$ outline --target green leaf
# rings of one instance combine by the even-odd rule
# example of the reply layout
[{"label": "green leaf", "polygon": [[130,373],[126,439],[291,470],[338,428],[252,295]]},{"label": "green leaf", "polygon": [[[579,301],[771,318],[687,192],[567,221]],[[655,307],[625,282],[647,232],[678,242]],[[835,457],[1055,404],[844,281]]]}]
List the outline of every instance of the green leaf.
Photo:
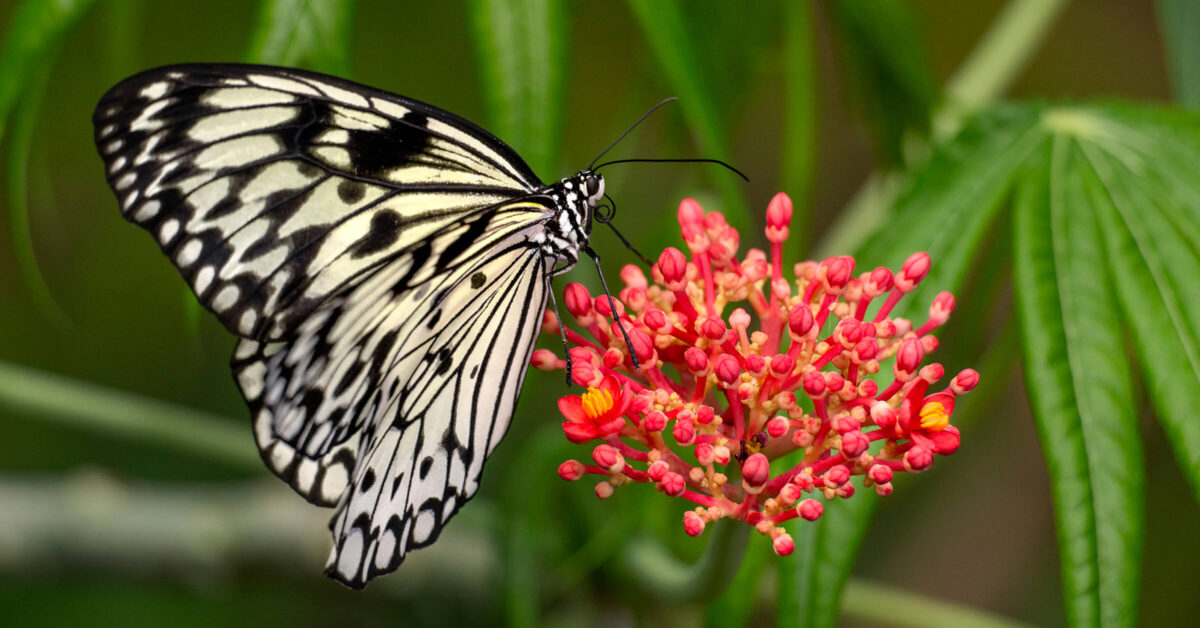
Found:
[{"label": "green leaf", "polygon": [[851,499],[825,502],[825,512],[815,524],[798,519],[789,525],[796,546],[792,565],[780,567],[778,622],[779,626],[795,626],[821,628],[835,625],[840,610],[840,597],[848,579],[870,519],[878,504],[878,497],[864,492]]},{"label": "green leaf", "polygon": [[1165,56],[1175,94],[1178,101],[1189,107],[1200,107],[1200,39],[1196,35],[1200,30],[1200,5],[1193,0],[1157,0],[1157,9]]},{"label": "green leaf", "polygon": [[29,153],[47,80],[55,58],[64,38],[77,25],[93,4],[95,0],[66,0],[55,2],[40,0],[25,0],[14,12],[0,51],[0,140],[4,140],[8,124],[12,120],[13,131],[8,140],[6,181],[9,210],[9,221],[13,250],[22,279],[44,317],[61,325],[67,318],[54,300],[42,276],[37,260],[30,228],[27,183]]},{"label": "green leaf", "polygon": [[[685,115],[704,157],[728,160],[731,154],[726,131],[709,77],[698,50],[698,46],[686,26],[683,10],[676,0],[629,0],[629,4],[638,21],[667,82],[679,99]],[[719,174],[712,179],[720,189],[725,207],[721,209],[731,225],[746,233],[752,223],[740,188],[741,180],[733,176],[723,176]]]},{"label": "green leaf", "polygon": [[355,0],[263,0],[260,4],[259,15],[246,57],[249,62],[308,68],[341,76],[348,76],[350,72],[351,31]]},{"label": "green leaf", "polygon": [[783,157],[782,188],[793,200],[794,213],[790,236],[785,243],[785,259],[804,259],[809,250],[808,238],[811,226],[813,178],[815,174],[817,93],[815,27],[813,21],[813,8],[806,2],[783,3],[786,68],[785,83],[785,100],[786,112],[783,142]]},{"label": "green leaf", "polygon": [[1051,125],[1056,134],[1048,151],[1021,181],[1014,206],[1014,275],[1025,363],[1026,383],[1049,470],[1055,503],[1067,613],[1072,625],[1131,625],[1137,618],[1138,571],[1142,546],[1143,482],[1136,406],[1113,287],[1103,270],[1106,256],[1096,214],[1097,203],[1105,202],[1103,191],[1074,138]]},{"label": "green leaf", "polygon": [[490,128],[514,148],[540,176],[558,173],[564,110],[565,88],[564,74],[568,56],[565,40],[569,32],[565,4],[548,0],[471,0],[469,7],[475,47],[486,99]]},{"label": "green leaf", "polygon": [[923,39],[911,6],[901,0],[832,0],[828,3],[832,23],[840,44],[856,105],[863,110],[881,156],[887,164],[904,164],[903,142],[909,134],[924,135],[928,133],[932,108],[937,96],[936,83],[929,64],[923,52]]},{"label": "green leaf", "polygon": [[757,593],[770,558],[773,554],[769,539],[761,535],[755,535],[750,538],[736,575],[722,593],[705,606],[705,625],[713,627],[740,626],[748,625],[751,617],[756,608],[758,597]]}]

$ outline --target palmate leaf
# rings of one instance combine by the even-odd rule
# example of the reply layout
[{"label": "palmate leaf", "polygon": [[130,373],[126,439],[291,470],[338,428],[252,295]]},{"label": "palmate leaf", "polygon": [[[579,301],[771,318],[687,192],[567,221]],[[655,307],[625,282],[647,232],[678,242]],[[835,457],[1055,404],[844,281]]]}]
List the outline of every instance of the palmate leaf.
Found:
[{"label": "palmate leaf", "polygon": [[[1200,160],[1200,115],[1132,106],[1052,107],[1029,105],[994,108],[972,119],[957,137],[937,149],[928,164],[913,176],[890,219],[858,254],[862,271],[879,263],[894,267],[913,250],[927,250],[934,259],[933,271],[904,314],[919,320],[936,290],[960,292],[981,240],[1007,222],[999,210],[1012,208],[1013,269],[1028,388],[1052,482],[1068,617],[1073,625],[1131,626],[1137,619],[1139,571],[1143,542],[1143,472],[1134,377],[1141,377],[1188,480],[1200,496],[1200,426],[1192,417],[1200,399],[1200,314],[1194,295],[1200,294],[1200,180],[1190,167]],[[793,602],[780,619],[789,624],[833,625],[838,599],[876,500],[832,504],[821,522],[796,532],[798,549],[811,541],[815,549],[781,580]],[[1131,344],[1138,361],[1125,351]]]}]

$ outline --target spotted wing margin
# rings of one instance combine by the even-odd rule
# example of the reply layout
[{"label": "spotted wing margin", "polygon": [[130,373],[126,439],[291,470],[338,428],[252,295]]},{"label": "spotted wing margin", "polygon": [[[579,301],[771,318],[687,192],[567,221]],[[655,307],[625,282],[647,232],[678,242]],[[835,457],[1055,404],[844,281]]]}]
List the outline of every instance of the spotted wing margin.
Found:
[{"label": "spotted wing margin", "polygon": [[333,298],[300,325],[296,338],[284,344],[243,340],[235,353],[234,372],[255,416],[255,433],[263,458],[271,468],[311,502],[339,507],[331,524],[335,542],[328,573],[349,585],[362,588],[370,577],[394,570],[408,550],[432,543],[444,523],[476,490],[484,461],[507,429],[532,348],[546,297],[545,278],[551,267],[532,239],[542,227],[529,219],[544,216],[541,204],[508,205],[474,219],[489,223],[485,229],[468,222],[429,239],[428,259],[447,259],[446,250],[458,253],[414,283],[407,254],[380,268],[355,288]]},{"label": "spotted wing margin", "polygon": [[124,217],[150,231],[206,307],[234,334],[264,342],[284,339],[321,304],[393,256],[456,221],[490,207],[530,194],[542,185],[516,153],[491,134],[463,118],[421,102],[321,74],[292,69],[236,64],[196,64],[161,67],[124,80],[105,95],[94,113],[96,141]]}]

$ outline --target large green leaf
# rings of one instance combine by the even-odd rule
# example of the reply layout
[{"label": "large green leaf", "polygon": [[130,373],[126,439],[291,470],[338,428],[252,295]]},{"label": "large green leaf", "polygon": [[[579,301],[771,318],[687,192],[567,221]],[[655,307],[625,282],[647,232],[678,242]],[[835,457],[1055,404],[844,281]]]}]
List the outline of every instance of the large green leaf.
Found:
[{"label": "large green leaf", "polygon": [[808,240],[811,227],[812,192],[816,159],[816,114],[817,104],[816,31],[813,19],[813,7],[803,1],[783,4],[784,35],[786,60],[785,91],[785,123],[783,141],[783,170],[781,174],[781,189],[791,196],[794,206],[794,213],[790,236],[785,243],[785,259],[804,259],[810,249]]},{"label": "large green leaf", "polygon": [[341,76],[349,76],[350,70],[351,35],[354,0],[263,0],[247,57],[249,62],[289,66],[299,66]]},{"label": "large green leaf", "polygon": [[1014,274],[1023,341],[1026,382],[1043,446],[1054,497],[1067,613],[1072,625],[1131,625],[1137,618],[1138,571],[1142,545],[1142,463],[1131,371],[1124,354],[1122,327],[1111,283],[1105,271],[1105,251],[1096,213],[1102,199],[1095,173],[1086,162],[1070,129],[1057,129],[1055,111],[1044,116],[1055,137],[1021,181],[1014,205]]},{"label": "large green leaf", "polygon": [[540,176],[556,176],[560,173],[559,162],[565,95],[564,74],[568,56],[565,40],[568,35],[566,5],[552,0],[472,0],[469,4],[475,47],[486,99],[490,128],[500,137],[513,146]]},{"label": "large green leaf", "polygon": [[1178,100],[1185,105],[1193,107],[1200,106],[1200,39],[1196,36],[1200,29],[1200,5],[1193,0],[1157,0],[1157,8],[1166,61],[1171,76],[1172,86]]},{"label": "large green leaf", "polygon": [[931,111],[937,96],[936,84],[929,64],[923,52],[923,40],[912,8],[903,0],[875,0],[867,3],[857,0],[829,0],[830,17],[837,35],[856,103],[863,111],[881,157],[889,164],[904,163],[903,142],[909,133],[925,134],[928,130]]}]

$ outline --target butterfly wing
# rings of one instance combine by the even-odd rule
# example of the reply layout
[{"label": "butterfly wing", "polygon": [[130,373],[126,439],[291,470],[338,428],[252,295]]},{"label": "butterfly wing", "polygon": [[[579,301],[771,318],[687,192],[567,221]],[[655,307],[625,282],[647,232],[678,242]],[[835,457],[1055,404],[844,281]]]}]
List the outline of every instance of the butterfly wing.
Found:
[{"label": "butterfly wing", "polygon": [[426,104],[325,75],[264,65],[175,65],[148,71],[123,81],[104,96],[95,112],[96,141],[125,218],[151,232],[194,290],[202,304],[238,336],[267,341],[284,338],[325,301],[401,251],[471,213],[533,193],[541,184],[520,158],[502,142],[469,121]]},{"label": "butterfly wing", "polygon": [[[361,589],[370,578],[396,569],[408,551],[432,543],[448,519],[476,492],[483,463],[507,430],[537,333],[546,298],[546,278],[551,266],[530,238],[527,215],[541,213],[534,204],[517,203],[482,214],[489,225],[454,260],[415,286],[404,279],[411,273],[404,258],[383,267],[348,293],[333,299],[302,324],[294,342],[271,345],[243,339],[233,362],[240,385],[255,414],[255,433],[267,464],[313,502],[338,505],[331,526],[335,542],[326,573],[351,586]],[[451,248],[474,227],[467,225],[429,239],[433,248]]]}]

